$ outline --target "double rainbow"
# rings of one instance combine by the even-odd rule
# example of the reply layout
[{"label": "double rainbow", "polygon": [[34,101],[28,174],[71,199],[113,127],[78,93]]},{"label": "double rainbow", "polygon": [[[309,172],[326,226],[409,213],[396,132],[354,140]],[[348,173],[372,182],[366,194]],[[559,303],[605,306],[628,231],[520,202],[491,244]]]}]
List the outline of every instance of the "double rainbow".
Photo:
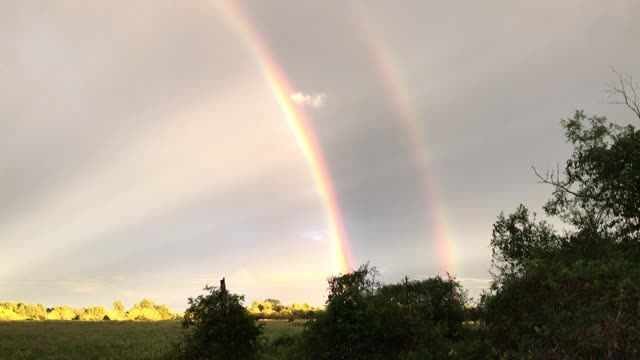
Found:
[{"label": "double rainbow", "polygon": [[[348,240],[333,184],[319,144],[305,112],[290,99],[293,89],[264,42],[245,13],[235,0],[219,0],[214,3],[240,35],[253,54],[306,159],[319,193],[323,201],[329,225],[332,244],[334,272],[348,273],[353,267]],[[432,226],[431,230],[436,240],[437,256],[441,272],[456,273],[455,245],[447,228],[439,201],[428,165],[424,132],[420,127],[420,123],[400,74],[384,44],[383,38],[376,30],[364,7],[353,1],[355,22],[368,50],[394,108],[399,115],[404,129],[414,153],[422,182],[424,201],[431,218],[425,221]]]},{"label": "double rainbow", "polygon": [[317,190],[323,202],[329,226],[329,233],[332,244],[333,260],[333,271],[344,274],[352,270],[353,266],[346,231],[331,178],[318,141],[311,126],[307,115],[300,106],[292,102],[290,96],[294,91],[279,66],[245,13],[234,0],[219,0],[214,3],[239,34],[254,56],[299,146],[303,153],[314,179]]}]

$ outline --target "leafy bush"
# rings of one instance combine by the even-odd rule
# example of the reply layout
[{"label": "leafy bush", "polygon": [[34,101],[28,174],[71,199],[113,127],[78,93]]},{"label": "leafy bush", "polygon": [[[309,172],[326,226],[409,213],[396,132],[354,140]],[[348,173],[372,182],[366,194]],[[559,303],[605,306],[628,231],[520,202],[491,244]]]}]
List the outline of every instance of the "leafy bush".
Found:
[{"label": "leafy bush", "polygon": [[445,280],[439,277],[418,281],[412,281],[407,278],[399,284],[382,286],[375,280],[376,270],[364,264],[357,271],[329,279],[329,296],[325,312],[320,313],[309,323],[303,335],[304,347],[309,357],[317,359],[393,359],[414,358],[424,359],[454,356],[456,352],[454,343],[460,339],[465,312],[464,308],[465,296],[460,285],[452,278]]},{"label": "leafy bush", "polygon": [[245,297],[228,292],[224,286],[224,279],[221,288],[212,287],[207,285],[203,290],[208,292],[195,298],[189,298],[189,308],[184,312],[183,326],[186,330],[184,336],[183,341],[178,350],[180,359],[247,359],[254,358],[259,345],[259,340],[262,330],[255,320],[241,304]]},{"label": "leafy bush", "polygon": [[640,276],[640,265],[613,255],[596,260],[577,261],[567,264],[556,261],[539,260],[531,262],[523,275],[505,278],[491,296],[485,297],[484,302],[486,326],[489,339],[498,353],[518,358],[530,354],[539,359],[592,358],[612,358],[621,359],[640,358],[640,310],[640,284],[636,281]]}]

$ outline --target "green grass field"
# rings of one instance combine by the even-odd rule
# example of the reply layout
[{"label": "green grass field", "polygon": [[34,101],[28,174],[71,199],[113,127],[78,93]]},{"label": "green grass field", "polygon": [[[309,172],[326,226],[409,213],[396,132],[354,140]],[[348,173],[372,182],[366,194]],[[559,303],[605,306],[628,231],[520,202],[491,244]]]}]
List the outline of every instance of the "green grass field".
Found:
[{"label": "green grass field", "polygon": [[[79,359],[161,359],[178,340],[181,333],[180,323],[175,321],[141,322],[131,322],[105,321],[93,322],[71,321],[18,321],[14,322],[0,322],[0,360],[11,359],[56,359],[60,360]],[[299,321],[292,323],[284,321],[264,321],[264,335],[269,342],[283,335],[294,335],[302,332],[303,322]]]}]

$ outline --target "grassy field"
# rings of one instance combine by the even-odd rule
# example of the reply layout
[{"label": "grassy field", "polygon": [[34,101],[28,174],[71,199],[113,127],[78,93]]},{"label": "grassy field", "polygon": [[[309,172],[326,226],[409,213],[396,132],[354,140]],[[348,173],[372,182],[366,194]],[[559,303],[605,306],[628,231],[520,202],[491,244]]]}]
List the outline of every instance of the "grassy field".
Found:
[{"label": "grassy field", "polygon": [[[11,359],[57,359],[61,360],[80,359],[160,359],[179,338],[181,331],[180,323],[175,321],[143,322],[129,322],[107,321],[93,322],[71,321],[17,321],[15,322],[0,322],[0,360]],[[264,321],[264,334],[269,342],[281,336],[298,334],[303,330],[302,322],[287,323],[286,321]]]}]

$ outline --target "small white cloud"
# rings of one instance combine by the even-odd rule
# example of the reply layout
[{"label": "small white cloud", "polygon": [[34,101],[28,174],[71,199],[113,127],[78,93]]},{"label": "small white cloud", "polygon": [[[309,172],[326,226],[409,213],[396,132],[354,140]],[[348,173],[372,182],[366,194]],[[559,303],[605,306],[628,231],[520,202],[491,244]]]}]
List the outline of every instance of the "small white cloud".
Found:
[{"label": "small white cloud", "polygon": [[322,107],[327,96],[325,93],[321,93],[305,94],[301,92],[297,92],[290,95],[290,97],[295,103],[303,105],[307,105],[316,108]]},{"label": "small white cloud", "polygon": [[318,229],[311,228],[307,228],[299,232],[298,235],[301,238],[315,241],[319,241],[323,240],[328,237],[328,233],[326,231]]}]

